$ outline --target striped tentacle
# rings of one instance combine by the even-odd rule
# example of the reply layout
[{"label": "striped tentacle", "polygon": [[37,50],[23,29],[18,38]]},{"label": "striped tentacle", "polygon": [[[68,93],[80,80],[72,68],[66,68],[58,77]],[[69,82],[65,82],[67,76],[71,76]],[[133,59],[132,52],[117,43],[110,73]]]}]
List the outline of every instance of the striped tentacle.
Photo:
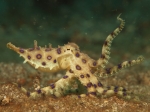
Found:
[{"label": "striped tentacle", "polygon": [[118,65],[111,68],[107,68],[101,71],[99,71],[99,73],[95,74],[99,77],[106,77],[111,76],[118,72],[120,70],[124,68],[128,67],[141,63],[144,59],[144,57],[143,56],[139,56],[136,60],[126,61],[123,62],[119,64]]},{"label": "striped tentacle", "polygon": [[51,96],[59,97],[63,96],[67,94],[66,91],[67,93],[69,88],[70,90],[69,85],[70,87],[72,83],[75,78],[74,77],[72,71],[69,70],[64,77],[57,81],[56,83],[50,84],[51,85],[43,88],[40,88],[40,85],[37,84],[36,87],[34,83],[35,90],[34,92],[30,92],[28,91],[23,87],[22,86],[15,83],[14,84],[18,86],[24,94],[26,94],[29,98],[34,99],[40,98],[41,97],[50,95]]},{"label": "striped tentacle", "polygon": [[126,22],[122,19],[120,17],[121,13],[117,18],[117,21],[118,19],[121,23],[119,27],[114,30],[111,34],[109,34],[104,43],[102,48],[102,52],[101,57],[97,60],[98,64],[98,66],[102,67],[103,68],[104,68],[106,64],[107,64],[110,57],[109,58],[110,52],[110,48],[112,41],[121,31],[124,27],[125,23]]},{"label": "striped tentacle", "polygon": [[30,92],[19,84],[15,83],[13,84],[17,86],[18,86],[23,93],[28,97],[32,99],[35,99],[43,97],[41,96],[52,95],[53,97],[54,92],[52,83],[50,86],[48,86],[43,88],[39,88],[37,89],[36,87],[34,92]]},{"label": "striped tentacle", "polygon": [[130,99],[131,98],[130,94],[131,96],[131,92],[126,90],[124,87],[113,86],[109,86],[105,88],[102,94],[102,97],[110,97],[114,95],[127,99]]}]

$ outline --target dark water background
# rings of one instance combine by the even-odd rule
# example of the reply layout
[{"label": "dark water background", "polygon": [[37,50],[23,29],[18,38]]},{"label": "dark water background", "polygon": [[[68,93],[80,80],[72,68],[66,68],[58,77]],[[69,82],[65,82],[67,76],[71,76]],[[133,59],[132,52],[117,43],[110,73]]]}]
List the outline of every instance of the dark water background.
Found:
[{"label": "dark water background", "polygon": [[104,41],[108,34],[110,34],[119,24],[116,18],[122,12],[121,18],[125,19],[126,23],[125,27],[121,33],[113,42],[112,47],[111,62],[117,63],[121,61],[129,59],[133,59],[140,55],[144,55],[146,59],[144,65],[148,67],[150,62],[150,1],[148,0],[85,0],[0,0],[0,58],[0,62],[22,62],[24,59],[19,58],[17,54],[10,50],[6,48],[6,43],[10,42],[18,46],[25,48],[33,47],[33,40],[37,40],[40,46],[48,45],[50,42],[55,48],[58,45],[63,45],[70,41],[77,43],[80,47],[81,51],[88,53],[92,57],[96,59],[101,53],[101,48]]}]

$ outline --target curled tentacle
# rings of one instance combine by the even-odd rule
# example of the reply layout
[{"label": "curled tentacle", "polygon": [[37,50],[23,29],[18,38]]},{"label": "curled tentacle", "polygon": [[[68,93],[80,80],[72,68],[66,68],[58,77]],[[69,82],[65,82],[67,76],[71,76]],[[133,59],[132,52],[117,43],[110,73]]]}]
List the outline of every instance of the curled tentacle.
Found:
[{"label": "curled tentacle", "polygon": [[144,57],[143,56],[139,56],[136,60],[126,61],[123,62],[119,64],[118,65],[111,68],[107,68],[103,70],[98,71],[96,74],[98,77],[106,77],[111,76],[115,74],[120,70],[124,68],[128,67],[141,63],[144,59]]},{"label": "curled tentacle", "polygon": [[112,41],[121,31],[124,27],[125,23],[126,22],[122,19],[120,17],[121,13],[117,18],[117,21],[118,19],[121,23],[119,27],[114,30],[111,34],[109,34],[104,43],[102,48],[102,52],[101,57],[97,60],[98,64],[98,66],[102,67],[103,68],[104,68],[106,64],[107,64],[110,57],[109,58],[110,52],[110,48]]}]

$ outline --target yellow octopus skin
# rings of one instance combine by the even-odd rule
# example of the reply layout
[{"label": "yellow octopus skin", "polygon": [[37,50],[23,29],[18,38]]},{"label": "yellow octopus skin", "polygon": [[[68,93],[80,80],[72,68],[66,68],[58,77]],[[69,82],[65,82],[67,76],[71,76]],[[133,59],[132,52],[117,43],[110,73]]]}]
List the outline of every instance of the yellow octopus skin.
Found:
[{"label": "yellow octopus skin", "polygon": [[[34,67],[34,68],[45,72],[56,72],[60,70],[66,70],[66,73],[63,78],[62,78],[53,84],[49,86],[42,88],[38,87],[34,92],[28,92],[25,88],[21,87],[20,86],[21,89],[28,97],[36,99],[38,97],[45,95],[53,95],[57,97],[58,97],[62,96],[66,94],[62,89],[67,89],[67,87],[71,85],[71,81],[75,78],[77,78],[81,83],[83,85],[87,88],[87,95],[92,96],[101,96],[106,95],[104,96],[118,95],[124,97],[129,98],[128,92],[125,88],[121,87],[116,87],[112,86],[105,88],[98,79],[97,77],[103,77],[110,76],[122,69],[132,65],[137,64],[143,61],[143,57],[141,56],[136,59],[137,60],[126,61],[115,66],[111,68],[105,68],[106,64],[108,63],[110,52],[110,47],[113,39],[120,33],[123,28],[125,24],[124,20],[120,18],[120,14],[117,18],[121,23],[120,23],[119,27],[114,30],[111,34],[109,34],[104,43],[102,48],[102,52],[100,58],[97,60],[90,58],[87,54],[80,52],[79,46],[74,43],[69,43],[63,46],[58,46],[58,48],[52,48],[50,44],[49,47],[41,47],[37,45],[37,41],[35,39],[34,42],[34,47],[32,48],[26,49],[18,47],[17,47],[11,43],[7,43],[7,47],[13,50],[18,53],[22,57],[25,59],[24,63],[28,63]],[[86,96],[85,94],[81,94],[80,97]]]}]

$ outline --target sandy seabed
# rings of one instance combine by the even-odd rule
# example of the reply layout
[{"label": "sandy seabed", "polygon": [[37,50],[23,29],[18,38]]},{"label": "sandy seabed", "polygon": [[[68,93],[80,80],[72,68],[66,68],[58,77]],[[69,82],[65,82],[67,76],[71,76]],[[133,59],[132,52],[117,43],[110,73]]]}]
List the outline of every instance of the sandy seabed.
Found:
[{"label": "sandy seabed", "polygon": [[[30,69],[30,67],[26,65],[21,64],[9,63],[10,64],[4,63],[0,63],[0,83],[1,81],[0,88],[0,112],[107,112],[133,112],[131,111],[140,112],[149,112],[150,110],[150,100],[148,96],[150,95],[150,75],[149,77],[150,72],[141,72],[137,75],[134,71],[139,68],[137,67],[136,67],[127,72],[125,71],[121,72],[123,75],[120,77],[113,77],[107,78],[104,82],[104,79],[102,79],[102,83],[105,85],[106,84],[110,85],[113,84],[121,86],[126,86],[139,96],[141,100],[137,102],[131,100],[129,101],[119,98],[115,96],[108,98],[92,98],[88,96],[81,98],[78,97],[78,95],[69,95],[59,98],[55,98],[50,96],[46,96],[42,98],[36,99],[38,100],[29,99],[25,94],[21,92],[19,88],[11,82],[15,82],[15,81],[19,83],[29,90],[30,87],[31,89],[33,77],[35,76],[36,72],[35,70]],[[43,85],[48,85],[48,83],[52,82],[59,79],[61,76],[60,74],[58,75],[53,76],[49,75],[49,76],[42,74],[41,79]],[[51,78],[48,80],[46,79]]]}]

